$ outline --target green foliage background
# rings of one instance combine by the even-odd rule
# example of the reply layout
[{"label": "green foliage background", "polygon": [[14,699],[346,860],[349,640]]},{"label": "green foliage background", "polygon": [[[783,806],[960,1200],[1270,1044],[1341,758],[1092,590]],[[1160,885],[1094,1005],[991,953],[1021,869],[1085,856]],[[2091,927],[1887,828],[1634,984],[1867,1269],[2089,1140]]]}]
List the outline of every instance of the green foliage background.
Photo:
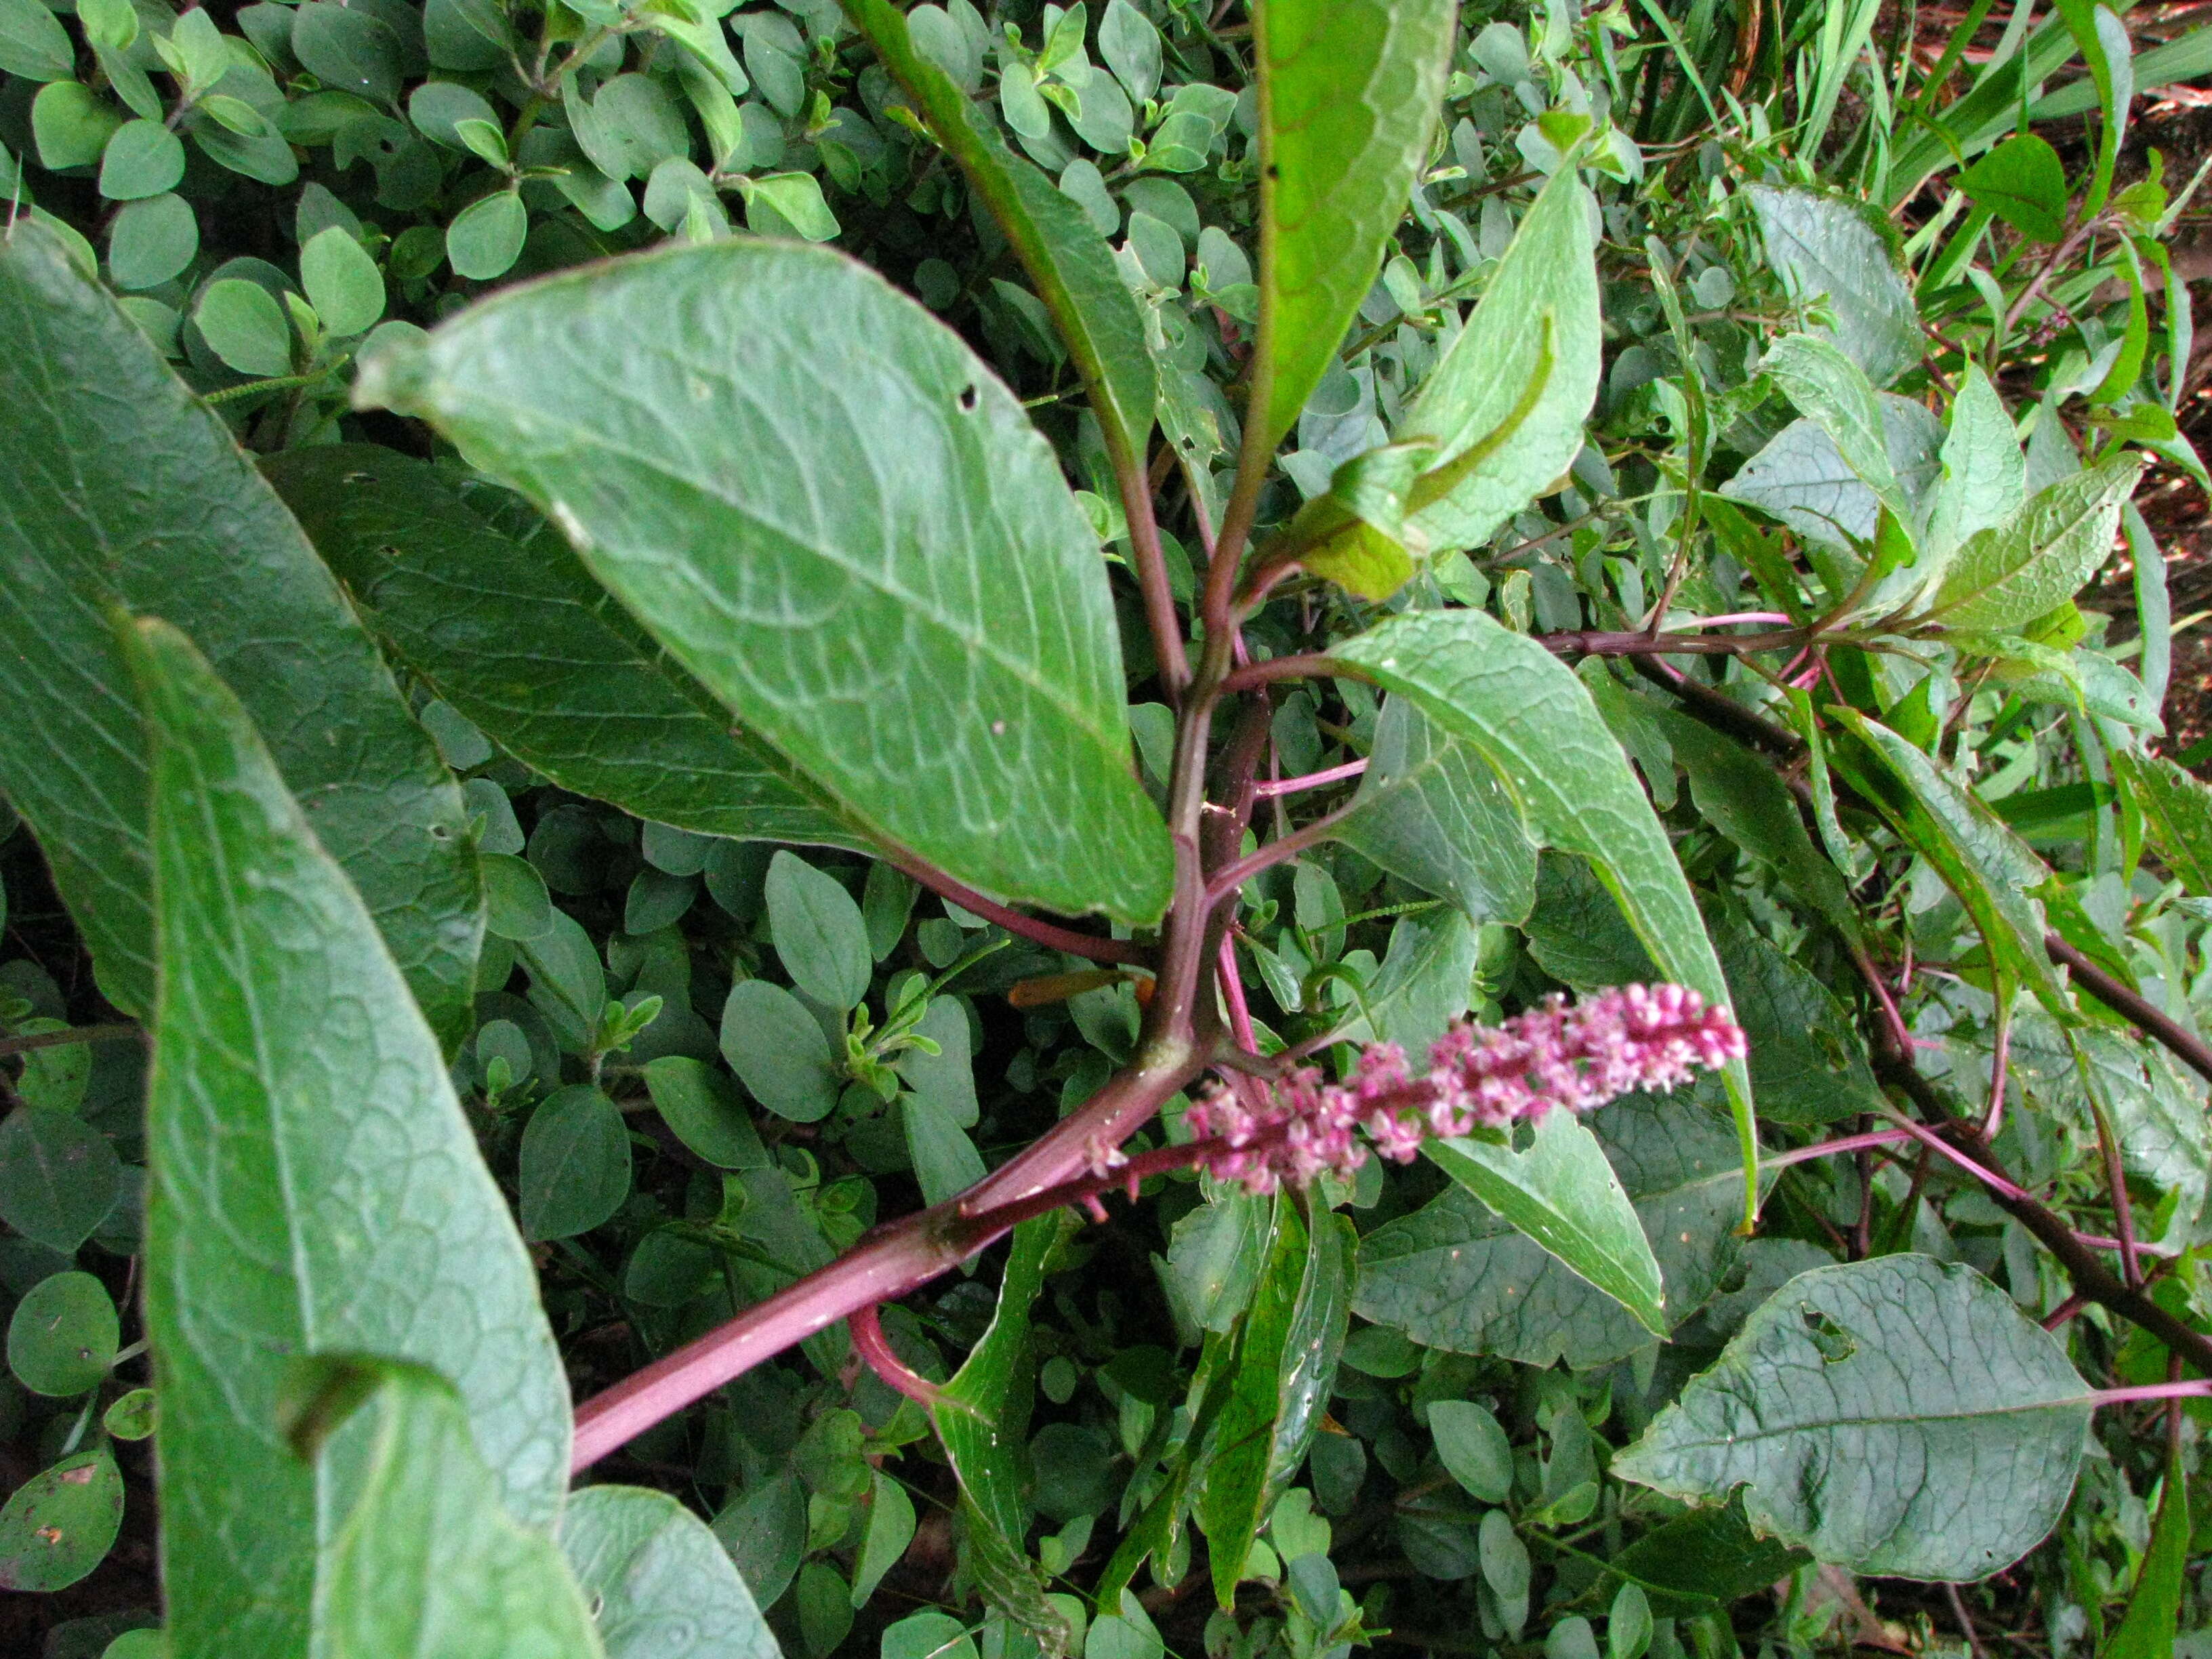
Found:
[{"label": "green foliage background", "polygon": [[[0,416],[31,484],[0,511],[3,805],[0,1280],[11,1301],[0,1567],[27,1652],[152,1651],[154,1468],[172,1601],[286,1604],[239,1651],[302,1651],[307,1574],[334,1651],[505,1650],[528,1612],[551,1651],[1188,1656],[1337,1659],[1349,1644],[1613,1659],[1897,1645],[2134,1656],[2212,1642],[2194,1534],[2203,1402],[2085,1404],[2089,1389],[2166,1382],[2168,1346],[2100,1304],[1984,1182],[1894,1126],[1899,1109],[1996,1115],[1984,1152],[2201,1340],[2211,1157],[2203,1080],[2059,975],[2045,932],[2195,1037],[2206,996],[2212,795],[2161,751],[2168,606],[2131,455],[2203,483],[2180,413],[2191,312],[2164,252],[2192,182],[2120,167],[2130,95],[2212,70],[2202,34],[2152,46],[2105,8],[1970,14],[1948,43],[1870,3],[1275,8],[1314,34],[1261,111],[1247,9],[1115,0],[1103,8],[840,5],[321,0],[172,11],[164,0],[0,0],[0,192],[13,199]],[[1277,1202],[1176,1174],[1103,1228],[1030,1221],[1007,1252],[883,1310],[891,1347],[952,1401],[928,1413],[863,1368],[834,1326],[634,1440],[569,1500],[555,1553],[563,1378],[580,1401],[1005,1161],[1139,1054],[1139,985],[1109,972],[1042,1003],[1012,989],[1090,967],[916,884],[908,848],[990,892],[1146,933],[1166,902],[1174,720],[1116,461],[1152,457],[1169,598],[1189,613],[1246,445],[1281,457],[1249,507],[1303,562],[1243,625],[1249,657],[1333,656],[1271,704],[1262,778],[1366,771],[1260,803],[1255,845],[1358,807],[1248,884],[1233,945],[1261,1053],[1328,1036],[1328,1063],[1573,991],[1662,976],[1725,988],[1753,1044],[1734,1125],[1721,1084]],[[824,609],[863,656],[901,668],[861,741],[833,667],[727,625],[675,627],[653,556],[877,483],[902,455],[933,464],[900,580],[981,619],[909,650],[896,605]],[[383,1249],[428,1210],[447,1223],[407,1278],[361,1299],[343,1249],[210,1311],[205,1287],[294,1230]],[[1261,260],[1259,136],[1304,189],[1352,173],[1340,230]],[[309,1220],[191,1113],[214,1097],[338,1194]],[[584,490],[529,423],[558,416],[690,491]],[[240,1329],[275,1350],[343,1354],[281,1403],[225,1380]],[[991,748],[985,658],[1083,738]],[[264,1554],[195,1542],[192,1493],[247,1494]],[[2133,575],[2136,635],[2074,603],[2118,538]],[[1785,649],[1631,653],[1621,641],[1658,628],[1698,636],[1799,629]],[[1448,64],[1339,85],[1430,13]],[[446,1570],[380,1551],[447,1483]],[[1744,1099],[1757,1099],[1764,1224],[1741,1237]],[[360,1506],[313,1563],[283,1543],[334,1492]],[[358,1079],[424,1105],[402,1160]],[[471,307],[514,284],[655,246],[652,261]],[[1422,500],[1413,474],[1482,447],[1474,485]],[[167,1156],[198,1184],[142,1220],[146,1166]],[[1003,797],[963,796],[967,744],[1001,757]],[[155,1019],[168,1020],[150,1119],[136,1021]],[[361,981],[275,972],[307,939]],[[281,890],[202,881],[213,848]],[[1840,1419],[1790,1426],[1834,1369]],[[837,445],[781,440],[846,402]],[[175,1652],[240,1636],[171,1622]],[[179,624],[117,635],[109,606]]]}]

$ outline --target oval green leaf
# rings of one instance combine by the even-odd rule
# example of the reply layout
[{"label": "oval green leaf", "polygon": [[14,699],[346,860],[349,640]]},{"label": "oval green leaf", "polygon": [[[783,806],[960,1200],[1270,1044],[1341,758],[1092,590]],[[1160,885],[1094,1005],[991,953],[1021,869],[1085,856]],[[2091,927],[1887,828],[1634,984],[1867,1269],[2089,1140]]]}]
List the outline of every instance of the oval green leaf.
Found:
[{"label": "oval green leaf", "polygon": [[[1051,452],[1007,391],[952,333],[861,266],[827,250],[742,240],[659,252],[583,270],[502,294],[447,324],[415,349],[382,352],[364,368],[360,397],[432,420],[482,469],[530,494],[567,532],[587,566],[710,691],[878,835],[988,891],[1073,913],[1097,908],[1136,925],[1157,921],[1169,899],[1172,860],[1164,826],[1130,771],[1120,653],[1103,565]],[[618,363],[624,396],[606,396],[604,376]]]}]

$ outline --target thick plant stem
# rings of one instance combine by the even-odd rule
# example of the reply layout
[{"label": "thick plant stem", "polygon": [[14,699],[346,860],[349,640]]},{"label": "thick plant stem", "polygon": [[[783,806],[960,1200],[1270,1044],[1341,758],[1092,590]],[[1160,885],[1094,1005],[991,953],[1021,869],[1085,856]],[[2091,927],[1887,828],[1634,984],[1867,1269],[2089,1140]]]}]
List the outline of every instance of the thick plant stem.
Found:
[{"label": "thick plant stem", "polygon": [[2111,975],[2056,933],[2045,935],[2045,950],[2053,961],[2068,968],[2076,985],[2130,1020],[2208,1080],[2212,1080],[2212,1048],[2148,1001]]},{"label": "thick plant stem", "polygon": [[89,1043],[143,1037],[147,1034],[137,1025],[126,1023],[112,1023],[54,1031],[0,1038],[0,1058],[46,1048],[76,1043]]}]

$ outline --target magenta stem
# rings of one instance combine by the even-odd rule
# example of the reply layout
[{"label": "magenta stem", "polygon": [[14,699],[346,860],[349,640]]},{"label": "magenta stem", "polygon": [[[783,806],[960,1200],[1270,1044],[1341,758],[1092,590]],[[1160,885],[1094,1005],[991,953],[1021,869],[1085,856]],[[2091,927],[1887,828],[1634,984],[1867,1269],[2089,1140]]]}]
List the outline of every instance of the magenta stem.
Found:
[{"label": "magenta stem", "polygon": [[1692,619],[1683,625],[1686,628],[1708,628],[1730,624],[1759,623],[1762,623],[1789,624],[1794,620],[1785,614],[1770,611],[1744,611]]},{"label": "magenta stem", "polygon": [[2026,1190],[1987,1169],[1953,1146],[1932,1132],[1904,1117],[1893,1117],[1891,1121],[1911,1137],[1951,1161],[1994,1190],[2014,1200],[2029,1200],[2031,1196]]},{"label": "magenta stem", "polygon": [[1287,779],[1273,780],[1256,784],[1253,792],[1255,797],[1265,799],[1299,793],[1358,776],[1365,771],[1369,763],[1364,757],[1316,773]]},{"label": "magenta stem", "polygon": [[1348,805],[1262,847],[1250,855],[1231,865],[1210,879],[1204,899],[1208,910],[1236,892],[1245,883],[1265,870],[1289,860],[1330,836],[1352,809]]},{"label": "magenta stem", "polygon": [[1098,961],[1125,965],[1150,965],[1150,954],[1134,944],[1067,929],[1024,915],[972,890],[949,875],[902,852],[890,854],[888,861],[927,888],[1018,936],[1048,947]]},{"label": "magenta stem", "polygon": [[1819,1158],[1851,1152],[1868,1148],[1897,1144],[1911,1137],[1902,1129],[1886,1129],[1868,1132],[1789,1151],[1760,1159],[1761,1170],[1777,1170]]},{"label": "magenta stem", "polygon": [[896,1354],[881,1327],[878,1306],[872,1304],[856,1310],[848,1316],[848,1325],[856,1352],[888,1387],[927,1407],[933,1407],[941,1391],[939,1386],[909,1369]]},{"label": "magenta stem", "polygon": [[1227,1006],[1232,1036],[1239,1047],[1249,1053],[1258,1052],[1255,1033],[1235,955],[1233,939],[1224,931],[1218,949],[1218,978]]},{"label": "magenta stem", "polygon": [[2171,1400],[2212,1395],[2212,1378],[2199,1378],[2096,1391],[2091,1397],[2093,1403],[2099,1407],[2135,1401]]},{"label": "magenta stem", "polygon": [[1255,663],[1224,675],[1218,688],[1223,696],[1241,693],[1284,680],[1333,677],[1348,674],[1364,678],[1358,670],[1318,653],[1285,656]]}]

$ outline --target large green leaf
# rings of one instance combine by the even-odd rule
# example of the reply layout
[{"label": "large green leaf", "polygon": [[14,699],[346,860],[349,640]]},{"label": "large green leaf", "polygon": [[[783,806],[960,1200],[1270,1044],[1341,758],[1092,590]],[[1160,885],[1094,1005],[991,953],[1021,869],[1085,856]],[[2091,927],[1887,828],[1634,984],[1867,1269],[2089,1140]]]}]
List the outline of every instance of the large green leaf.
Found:
[{"label": "large green leaf", "polygon": [[[1364,1317],[1398,1328],[1425,1346],[1462,1352],[1492,1353],[1539,1366],[1564,1360],[1577,1370],[1611,1363],[1652,1343],[1652,1331],[1627,1308],[1456,1186],[1419,1212],[1379,1227],[1361,1243],[1354,1307]],[[1734,1142],[1726,1121],[1691,1097],[1633,1096],[1595,1113],[1589,1121],[1634,1208],[1660,1270],[1667,1324],[1678,1325],[1706,1304],[1738,1261],[1742,1244],[1734,1233],[1739,1182]]]},{"label": "large green leaf", "polygon": [[[518,1523],[502,1506],[500,1484],[479,1455],[467,1409],[446,1379],[419,1365],[334,1357],[305,1369],[303,1442],[355,1400],[361,1419],[360,1467],[342,1475],[329,1466],[347,1461],[337,1443],[324,1450],[315,1464],[325,1485],[346,1494],[319,1565],[315,1613],[316,1651],[334,1659],[601,1659],[604,1651],[577,1584],[549,1534]],[[172,1600],[168,1635],[171,1653],[192,1653],[179,1627]],[[228,1653],[305,1651],[304,1646],[251,1647],[241,1642]]]},{"label": "large green leaf", "polygon": [[[1398,438],[1435,438],[1434,465],[1445,468],[1514,420],[1511,430],[1413,520],[1436,550],[1477,546],[1567,471],[1583,444],[1584,425],[1599,384],[1603,334],[1591,225],[1591,200],[1572,167],[1562,167],[1530,207],[1471,317],[1425,384]],[[1531,401],[1530,385],[1548,358],[1549,372]]]},{"label": "large green leaf", "polygon": [[[1808,417],[1794,422],[1771,440],[1731,477],[1720,493],[1777,517],[1808,540],[1845,552],[1875,537],[1881,502],[1874,490],[1844,459],[1826,430]],[[1893,394],[1877,393],[1889,471],[1917,518],[1940,472],[1941,425],[1924,407]]]},{"label": "large green leaf", "polygon": [[2171,872],[2193,895],[2212,897],[2212,789],[2170,760],[2123,749],[2112,754],[2114,773],[2142,813],[2150,841]]},{"label": "large green leaf", "polygon": [[1335,837],[1391,873],[1457,904],[1474,922],[1519,922],[1526,918],[1534,902],[1536,860],[1516,809],[1488,763],[1468,744],[1443,733],[1409,696],[1387,699],[1376,726],[1367,770]]},{"label": "large green leaf", "polygon": [[543,1525],[556,1515],[566,1484],[569,1394],[528,1259],[459,1108],[435,1044],[358,896],[316,841],[239,703],[180,633],[152,622],[127,626],[124,636],[153,746],[151,831],[161,985],[148,1106],[145,1314],[161,1396],[160,1485],[166,1596],[173,1646],[179,1656],[303,1650],[318,1569],[318,1476],[282,1443],[276,1409],[285,1369],[303,1354],[366,1352],[431,1364],[459,1386],[476,1441],[518,1519]]},{"label": "large green leaf", "polygon": [[2144,464],[2141,457],[2125,454],[2055,481],[2002,522],[1974,534],[1957,549],[1926,618],[1960,629],[1996,634],[2018,629],[2072,599],[2112,551],[2121,510],[2131,494]]},{"label": "large green leaf", "polygon": [[1458,9],[1450,0],[1268,0],[1254,7],[1261,165],[1260,335],[1247,453],[1266,455],[1291,428],[1328,368],[1373,282],[1427,151],[1440,104]]},{"label": "large green leaf", "polygon": [[1231,1607],[1254,1540],[1310,1446],[1333,1382],[1347,1324],[1347,1297],[1352,1243],[1349,1223],[1316,1206],[1310,1232],[1292,1203],[1278,1200],[1267,1253],[1241,1328],[1224,1399],[1206,1443],[1200,1518],[1207,1535],[1212,1583],[1220,1606]]},{"label": "large green leaf", "polygon": [[960,1505],[969,1572],[989,1601],[1036,1638],[1048,1659],[1065,1654],[1072,1634],[1066,1618],[1046,1599],[1043,1576],[1024,1548],[1030,1517],[1024,1451],[1035,1375],[1030,1346],[1031,1307],[1042,1287],[1045,1265],[1058,1243],[1066,1215],[1055,1212],[1020,1224],[1015,1231],[991,1326],[938,1398],[932,1413],[941,1443],[961,1486]]},{"label": "large green leaf", "polygon": [[1036,288],[1086,386],[1110,448],[1140,465],[1152,429],[1157,398],[1156,373],[1135,301],[1116,267],[1111,249],[1078,204],[1028,161],[1012,153],[992,124],[948,74],[917,49],[903,15],[883,0],[845,0],[846,13],[875,47],[884,64],[920,106],[933,134],[959,165],[998,222]]},{"label": "large green leaf", "polygon": [[2056,1522],[2072,1489],[2091,1417],[2087,1390],[2057,1344],[1978,1271],[1913,1255],[1814,1269],[1790,1281],[1753,1316],[1721,1355],[1612,1467],[1613,1473],[1691,1502],[1721,1503],[1740,1486],[1754,1528],[1856,1571],[1933,1580],[1973,1580],[2004,1568],[2039,1542]]},{"label": "large green leaf", "polygon": [[1490,1209],[1626,1308],[1655,1335],[1667,1334],[1662,1273],[1632,1205],[1594,1134],[1566,1111],[1553,1109],[1539,1121],[1525,1150],[1473,1139],[1440,1139],[1423,1148],[1427,1157]]},{"label": "large green leaf", "polygon": [[613,803],[646,820],[733,838],[867,846],[828,799],[772,749],[732,727],[725,711],[598,586],[565,544],[548,532],[512,537],[482,516],[436,467],[373,446],[331,445],[294,449],[264,464],[265,471],[352,594],[364,620],[409,666],[502,747],[565,789]]},{"label": "large green leaf", "polygon": [[1846,728],[1831,744],[1835,767],[1880,811],[1899,836],[1936,870],[1971,915],[2006,983],[2026,982],[2053,1014],[2064,1018],[2071,1013],[2070,998],[2044,951],[2044,908],[2032,894],[2051,880],[2051,870],[1980,800],[1941,771],[1929,756],[1898,733],[1851,709],[1837,707],[1828,712]]},{"label": "large green leaf", "polygon": [[1788,334],[1771,346],[1761,362],[1762,371],[1773,378],[1802,414],[1822,428],[1845,464],[1900,520],[1909,522],[1912,512],[1891,465],[1883,412],[1873,384],[1853,359],[1830,341],[1813,334]]},{"label": "large green leaf", "polygon": [[[1366,671],[1388,690],[1413,699],[1443,732],[1469,743],[1492,768],[1522,811],[1533,840],[1588,859],[1660,969],[1716,1006],[1727,1004],[1728,987],[1672,847],[1620,746],[1577,677],[1542,645],[1477,611],[1403,614],[1337,647],[1334,654]],[[1756,1167],[1755,1129],[1747,1071],[1735,1061],[1726,1072],[1747,1171]]]},{"label": "large green leaf", "polygon": [[1850,1014],[1821,981],[1744,921],[1726,916],[1717,921],[1713,932],[1732,993],[1734,1011],[1747,1036],[1749,1066],[1765,1119],[1794,1124],[1832,1122],[1881,1109],[1882,1097],[1866,1057],[1865,1044]]},{"label": "large green leaf", "polygon": [[2011,419],[1992,383],[1978,364],[1969,362],[1964,370],[1941,452],[1942,471],[1933,493],[1920,562],[1940,572],[1957,549],[1978,532],[2000,525],[2020,507],[2025,498],[2025,459]]},{"label": "large green leaf", "polygon": [[143,1014],[155,1002],[146,736],[105,607],[113,602],[185,626],[241,699],[328,849],[361,893],[433,1026],[448,1043],[466,1036],[483,908],[460,794],[331,578],[218,418],[191,398],[134,323],[37,228],[19,228],[0,249],[0,420],[14,480],[0,495],[0,785],[40,837],[60,889],[90,944],[102,990],[122,1008]]},{"label": "large green leaf", "polygon": [[623,1485],[586,1487],[571,1497],[562,1519],[560,1546],[590,1606],[607,1659],[778,1659],[780,1649],[726,1549],[702,1520],[666,1493]]},{"label": "large green leaf", "polygon": [[665,251],[586,268],[504,292],[447,323],[416,348],[380,353],[364,367],[360,396],[432,420],[483,471],[524,490],[567,532],[588,568],[715,696],[872,832],[1000,896],[1148,925],[1163,913],[1171,885],[1171,846],[1131,769],[1118,641],[1103,560],[1048,447],[1006,388],[951,331],[858,263],[823,249],[749,240]]},{"label": "large green leaf", "polygon": [[1859,366],[1875,386],[1886,386],[1921,360],[1922,341],[1912,295],[1887,240],[1875,228],[1862,203],[1806,189],[1753,185],[1748,192],[1771,263],[1790,298],[1808,304],[1817,301],[1835,320],[1820,332]]}]

